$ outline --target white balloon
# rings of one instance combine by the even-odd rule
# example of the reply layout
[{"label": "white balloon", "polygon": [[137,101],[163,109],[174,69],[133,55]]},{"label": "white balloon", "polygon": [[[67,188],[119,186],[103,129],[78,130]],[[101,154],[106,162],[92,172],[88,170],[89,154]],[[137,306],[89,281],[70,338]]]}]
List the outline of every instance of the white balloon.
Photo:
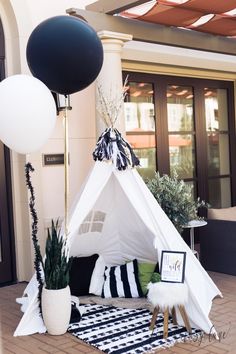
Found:
[{"label": "white balloon", "polygon": [[34,77],[27,75],[15,75],[7,78],[0,82],[0,138],[4,144],[13,150],[19,153],[25,154],[37,151],[43,146],[53,131],[56,121],[56,107],[54,99],[50,91],[44,83]]}]

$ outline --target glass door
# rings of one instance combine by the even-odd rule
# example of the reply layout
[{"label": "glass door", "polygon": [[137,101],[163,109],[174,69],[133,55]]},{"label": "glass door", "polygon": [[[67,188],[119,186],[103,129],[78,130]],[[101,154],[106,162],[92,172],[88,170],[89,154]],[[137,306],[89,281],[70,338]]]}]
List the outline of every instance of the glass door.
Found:
[{"label": "glass door", "polygon": [[193,186],[193,195],[210,203],[211,207],[220,208],[236,205],[236,166],[235,162],[236,152],[235,116],[234,107],[234,87],[232,82],[160,75],[124,72],[124,77],[129,76],[128,88],[125,105],[126,130],[127,138],[140,158],[142,167],[139,171],[144,179],[152,177],[157,170],[161,174],[173,175],[175,170],[178,177]]}]

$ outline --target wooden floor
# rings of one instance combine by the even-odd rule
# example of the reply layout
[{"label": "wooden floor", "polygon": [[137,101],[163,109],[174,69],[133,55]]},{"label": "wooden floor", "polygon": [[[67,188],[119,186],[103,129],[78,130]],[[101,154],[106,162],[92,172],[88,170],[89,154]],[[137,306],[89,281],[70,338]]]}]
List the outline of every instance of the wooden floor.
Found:
[{"label": "wooden floor", "polygon": [[[42,354],[49,353],[57,354],[61,353],[75,354],[84,353],[91,354],[101,352],[87,345],[75,338],[70,334],[66,334],[62,336],[52,336],[45,334],[41,335],[37,334],[29,336],[13,337],[13,333],[22,315],[19,305],[15,303],[15,298],[21,297],[26,284],[22,283],[16,285],[0,288],[0,354],[8,354],[12,353],[19,354]],[[220,340],[217,341],[210,336],[206,335],[200,341],[193,343],[186,343],[178,344],[169,349],[163,350],[159,350],[158,353],[165,354],[171,354],[175,353],[182,354],[192,353],[197,354],[222,354],[227,353],[236,354],[236,277],[218,273],[209,273],[224,295],[223,299],[218,298],[214,300],[211,312],[210,317],[216,328],[220,336]]]}]

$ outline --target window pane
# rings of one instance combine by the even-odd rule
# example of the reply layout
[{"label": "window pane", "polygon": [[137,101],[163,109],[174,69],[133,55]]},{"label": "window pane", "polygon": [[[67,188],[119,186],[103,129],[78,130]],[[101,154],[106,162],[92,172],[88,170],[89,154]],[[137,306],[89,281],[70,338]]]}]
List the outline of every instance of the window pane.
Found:
[{"label": "window pane", "polygon": [[185,184],[190,185],[192,189],[192,196],[193,200],[197,198],[196,191],[196,183],[193,181],[185,181]]},{"label": "window pane", "polygon": [[210,179],[209,182],[209,202],[212,208],[222,208],[231,206],[231,196],[230,179],[228,178],[219,178],[215,179]]},{"label": "window pane", "polygon": [[179,178],[183,179],[188,178],[193,178],[195,174],[195,167],[194,169],[195,163],[194,151],[193,140],[193,136],[189,134],[175,135],[170,134],[169,137],[169,145],[170,167],[172,174],[174,169],[177,173]]},{"label": "window pane", "polygon": [[173,86],[168,86],[167,91],[167,103],[168,125],[168,130],[173,132],[176,131],[192,131],[194,126],[193,121],[193,92],[192,87],[177,86],[171,85]]},{"label": "window pane", "polygon": [[206,130],[209,131],[227,131],[228,129],[228,119],[227,96],[227,90],[225,89],[210,89],[206,88],[204,89],[205,101],[206,123]]},{"label": "window pane", "polygon": [[126,138],[134,150],[135,154],[137,155],[140,160],[141,168],[139,168],[139,171],[143,178],[144,177],[150,177],[154,176],[154,172],[157,170],[156,157],[156,153],[157,149],[156,146],[156,142],[154,133],[150,134],[142,134],[138,131],[135,135],[135,133],[130,134],[129,132],[126,137]]},{"label": "window pane", "polygon": [[129,82],[128,86],[129,88],[127,92],[126,101],[124,104],[125,112],[125,120],[127,136],[126,137],[131,146],[133,147],[134,151],[140,160],[141,166],[138,170],[143,178],[152,178],[157,169],[156,162],[156,149],[155,126],[153,88],[153,84],[145,83]]},{"label": "window pane", "polygon": [[156,145],[155,140],[155,135],[153,134],[147,134],[138,132],[135,134],[136,133],[129,134],[131,133],[128,133],[126,138],[134,149],[144,149],[155,148]]},{"label": "window pane", "polygon": [[138,171],[143,178],[145,179],[149,178],[153,178],[155,174],[156,168],[156,159],[155,155],[156,153],[156,149],[152,148],[148,149],[134,149],[135,154],[139,157],[140,161],[140,168],[138,168]]},{"label": "window pane", "polygon": [[126,131],[155,131],[154,107],[153,100],[153,88],[152,84],[147,83],[143,83],[129,82],[129,88],[127,92],[126,101],[124,105],[125,111],[125,117]]},{"label": "window pane", "polygon": [[230,173],[229,152],[229,139],[227,134],[212,133],[208,133],[208,170],[209,176],[214,176],[219,175],[228,174]]}]

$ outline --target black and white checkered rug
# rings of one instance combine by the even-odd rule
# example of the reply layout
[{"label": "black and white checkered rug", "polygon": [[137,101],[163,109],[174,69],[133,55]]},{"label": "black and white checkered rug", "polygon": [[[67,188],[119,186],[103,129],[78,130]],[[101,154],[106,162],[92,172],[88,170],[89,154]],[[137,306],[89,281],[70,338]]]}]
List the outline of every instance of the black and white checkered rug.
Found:
[{"label": "black and white checkered rug", "polygon": [[193,329],[193,334],[189,335],[185,328],[173,325],[171,318],[169,321],[168,330],[168,339],[163,339],[163,317],[160,313],[157,319],[155,328],[153,332],[149,331],[149,327],[152,315],[147,309],[135,309],[119,308],[111,306],[97,305],[85,305],[86,312],[83,314],[81,322],[70,325],[68,331],[76,337],[106,353],[119,354],[138,354],[153,351],[156,349],[173,346],[175,343],[184,341],[194,337],[196,341],[201,331]]}]

